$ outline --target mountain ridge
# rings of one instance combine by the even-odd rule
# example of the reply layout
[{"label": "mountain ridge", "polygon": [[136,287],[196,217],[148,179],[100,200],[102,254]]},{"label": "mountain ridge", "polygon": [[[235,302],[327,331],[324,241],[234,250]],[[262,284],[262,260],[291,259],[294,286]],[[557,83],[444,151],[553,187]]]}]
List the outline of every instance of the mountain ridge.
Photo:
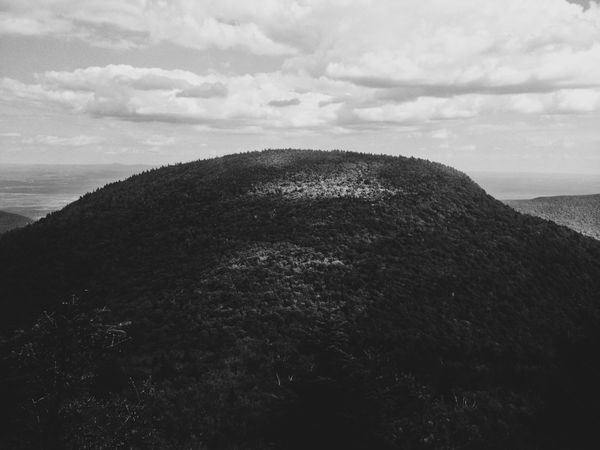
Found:
[{"label": "mountain ridge", "polygon": [[[120,324],[128,321],[129,351],[111,360],[111,367],[127,379],[154,383],[136,425],[165,448],[188,446],[263,448],[552,448],[585,447],[597,416],[591,413],[600,396],[591,383],[600,366],[593,354],[598,347],[596,331],[600,322],[600,242],[534,217],[522,215],[488,195],[467,176],[446,166],[412,158],[288,149],[239,154],[152,170],[104,187],[21,231],[0,238],[0,279],[6,294],[1,306],[3,326],[31,321],[41,310],[55,308],[74,294],[86,299],[86,309],[109,307]],[[126,383],[108,391],[122,402],[132,402]],[[107,425],[101,434],[133,442],[135,438]],[[115,407],[93,403],[97,409],[85,410],[89,421]],[[80,403],[86,389],[69,394]],[[569,366],[587,369],[571,373]]]}]

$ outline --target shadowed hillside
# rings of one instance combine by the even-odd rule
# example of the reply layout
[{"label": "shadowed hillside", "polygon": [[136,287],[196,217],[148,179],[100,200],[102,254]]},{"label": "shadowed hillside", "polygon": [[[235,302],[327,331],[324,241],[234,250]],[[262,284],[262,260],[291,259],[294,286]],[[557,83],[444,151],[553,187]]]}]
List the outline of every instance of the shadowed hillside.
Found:
[{"label": "shadowed hillside", "polygon": [[[0,237],[1,320],[5,329],[3,407],[15,412],[0,431],[7,448],[56,448],[375,449],[492,449],[587,448],[599,424],[600,243],[563,227],[519,213],[489,196],[465,175],[448,167],[417,159],[338,152],[271,150],[165,167],[104,187],[21,231]],[[8,335],[17,322],[24,330]]]},{"label": "shadowed hillside", "polygon": [[543,218],[571,228],[585,235],[600,239],[600,194],[595,195],[567,196],[543,197],[536,198],[529,200],[513,200],[505,202],[519,212]]},{"label": "shadowed hillside", "polygon": [[0,211],[0,234],[1,234],[12,229],[22,227],[32,222],[32,220],[27,217],[16,214]]}]

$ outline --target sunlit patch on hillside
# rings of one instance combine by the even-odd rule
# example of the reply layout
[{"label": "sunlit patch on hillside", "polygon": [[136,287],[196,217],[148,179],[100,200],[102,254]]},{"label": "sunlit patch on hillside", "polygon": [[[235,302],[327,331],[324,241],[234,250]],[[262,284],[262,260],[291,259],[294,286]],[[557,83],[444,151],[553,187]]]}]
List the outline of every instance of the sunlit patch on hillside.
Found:
[{"label": "sunlit patch on hillside", "polygon": [[304,199],[337,198],[344,197],[371,200],[385,199],[403,192],[398,187],[383,183],[379,180],[368,177],[359,170],[351,172],[338,174],[305,174],[300,178],[283,180],[258,184],[248,194],[252,196],[279,196],[290,199]]},{"label": "sunlit patch on hillside", "polygon": [[[194,292],[202,297],[211,299],[210,303],[217,303],[223,308],[234,307],[241,298],[243,302],[252,302],[258,292],[268,304],[273,302],[289,307],[303,306],[310,309],[334,308],[342,298],[332,298],[326,293],[330,284],[338,286],[341,274],[352,269],[352,265],[342,259],[331,254],[325,254],[311,247],[304,247],[285,242],[276,243],[262,242],[253,245],[226,258],[211,270],[203,274]],[[238,294],[234,297],[227,295],[233,289]],[[327,306],[319,302],[327,297]]]},{"label": "sunlit patch on hillside", "polygon": [[345,264],[338,258],[331,255],[326,255],[312,248],[306,247],[302,247],[289,243],[264,243],[264,245],[255,245],[248,249],[235,255],[228,261],[223,266],[229,269],[238,270],[248,270],[260,267],[264,268],[269,267],[284,271],[297,273],[312,268],[317,268],[320,266],[344,266]]}]

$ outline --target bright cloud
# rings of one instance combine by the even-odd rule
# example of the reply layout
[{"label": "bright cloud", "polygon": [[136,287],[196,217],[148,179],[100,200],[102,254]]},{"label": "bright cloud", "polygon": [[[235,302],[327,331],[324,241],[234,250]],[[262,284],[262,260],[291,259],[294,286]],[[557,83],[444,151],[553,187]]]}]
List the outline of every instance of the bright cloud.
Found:
[{"label": "bright cloud", "polygon": [[[150,121],[191,124],[202,124],[216,128],[236,128],[248,126],[267,128],[298,127],[312,127],[325,125],[335,119],[334,111],[338,106],[321,107],[321,102],[328,99],[328,95],[308,89],[312,82],[309,78],[279,73],[231,76],[217,74],[199,75],[187,71],[150,68],[139,68],[123,65],[111,65],[104,67],[92,67],[69,72],[48,72],[37,75],[38,84],[27,84],[11,79],[0,80],[0,91],[6,100],[28,101],[34,104],[45,104],[96,117],[109,117],[131,121]],[[335,82],[330,82],[330,91],[335,92]],[[300,104],[302,108],[283,108]]]},{"label": "bright cloud", "polygon": [[74,111],[123,119],[212,124],[218,126],[247,124],[254,126],[314,126],[328,122],[349,125],[358,121],[400,124],[434,120],[467,119],[489,112],[504,110],[527,114],[583,113],[597,110],[600,81],[600,7],[594,3],[587,8],[561,0],[431,1],[359,0],[271,0],[250,4],[228,1],[141,0],[137,1],[4,0],[0,20],[1,33],[50,34],[67,38],[80,38],[102,46],[108,43],[102,27],[112,27],[115,42],[124,47],[167,41],[193,48],[242,48],[251,53],[285,55],[281,71],[250,74],[195,74],[187,71],[134,68],[127,66],[91,67],[70,72],[47,72],[38,76],[39,84],[25,85],[6,79],[2,85],[13,95],[64,104]]},{"label": "bright cloud", "polygon": [[225,2],[204,1],[192,2],[185,0],[133,0],[127,1],[98,0],[3,0],[0,6],[0,34],[49,35],[67,39],[80,39],[98,47],[129,48],[149,45],[162,40],[197,49],[205,49],[209,47],[226,48],[239,47],[257,54],[289,54],[295,52],[292,48],[273,40],[265,33],[265,29],[253,21],[272,10],[284,11],[280,8],[245,8],[237,11]]}]

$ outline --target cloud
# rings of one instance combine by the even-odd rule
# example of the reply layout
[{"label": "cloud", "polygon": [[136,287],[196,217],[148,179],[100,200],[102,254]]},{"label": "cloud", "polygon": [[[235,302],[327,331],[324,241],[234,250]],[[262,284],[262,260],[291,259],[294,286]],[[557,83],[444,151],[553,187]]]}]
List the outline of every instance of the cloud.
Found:
[{"label": "cloud", "polygon": [[133,122],[161,122],[171,124],[201,125],[216,129],[330,129],[334,127],[354,129],[417,125],[437,122],[470,120],[482,115],[509,112],[525,115],[564,114],[584,114],[600,110],[600,88],[560,89],[554,91],[511,94],[462,93],[452,96],[438,96],[424,95],[397,101],[373,94],[372,90],[347,81],[331,80],[324,77],[315,79],[307,74],[290,74],[275,72],[250,75],[233,75],[213,73],[200,75],[188,71],[151,68],[140,68],[124,65],[110,65],[62,72],[51,71],[36,75],[36,83],[28,84],[9,78],[0,79],[0,95],[4,102],[28,103],[35,107],[57,108],[97,118],[109,118]]},{"label": "cloud", "polygon": [[[435,0],[428,3],[429,9],[424,13],[423,7],[405,8],[392,6],[387,12],[375,8],[365,12],[361,35],[371,36],[352,40],[347,34],[353,30],[343,30],[341,36],[336,36],[334,47],[323,49],[311,55],[293,60],[296,66],[306,65],[309,61],[328,77],[349,81],[362,86],[386,90],[393,89],[407,97],[423,95],[452,95],[463,93],[499,93],[545,91],[561,88],[579,88],[597,84],[600,77],[600,8],[592,7],[586,12],[561,0],[519,2],[508,0],[484,3],[464,0],[453,2],[451,11]],[[380,25],[386,21],[382,14],[393,16],[397,11],[399,22],[394,29]],[[457,15],[462,13],[465,17],[459,21]],[[408,22],[421,23],[418,28]],[[386,30],[377,32],[375,25]]]},{"label": "cloud", "polygon": [[[14,101],[40,106],[61,108],[76,114],[84,114],[99,118],[109,118],[137,122],[160,122],[176,124],[201,124],[213,128],[231,128],[247,127],[270,128],[305,128],[325,126],[335,120],[335,107],[325,108],[318,106],[328,95],[306,89],[297,90],[301,85],[311,86],[315,82],[307,77],[283,74],[279,72],[250,75],[197,74],[187,71],[152,68],[138,68],[126,65],[109,65],[104,67],[92,67],[66,72],[49,71],[36,76],[36,83],[30,84],[7,78],[0,80],[0,94],[5,102]],[[302,104],[302,108],[271,108],[286,105]],[[330,87],[322,89],[335,92],[337,83],[332,82]],[[289,99],[293,95],[292,99],[269,104],[273,98]]]},{"label": "cloud", "polygon": [[155,147],[167,146],[174,145],[177,141],[175,137],[173,136],[156,135],[152,135],[144,140],[144,145]]},{"label": "cloud", "polygon": [[450,138],[455,137],[455,134],[446,128],[443,128],[436,130],[431,133],[431,136],[433,139],[446,140]]},{"label": "cloud", "polygon": [[157,68],[138,68],[127,65],[108,65],[101,67],[96,66],[70,71],[49,71],[36,75],[37,80],[50,88],[71,91],[82,91],[95,92],[104,88],[128,88],[145,91],[161,90],[165,91],[186,89],[203,84],[211,77],[201,77],[189,71],[177,70],[165,70]]},{"label": "cloud", "polygon": [[74,113],[129,121],[198,124],[214,128],[343,128],[396,127],[450,121],[467,121],[481,116],[511,113],[520,115],[585,114],[600,110],[600,7],[595,1],[585,7],[565,0],[427,0],[266,0],[259,2],[187,0],[78,1],[2,0],[0,32],[79,39],[92,44],[130,48],[168,42],[201,50],[208,48],[237,49],[252,62],[255,54],[277,55],[281,67],[270,72],[232,73],[210,72],[199,74],[188,71],[113,65],[41,73],[29,84],[6,78],[0,84],[3,101],[26,101],[36,105],[63,108]]},{"label": "cloud", "polygon": [[298,105],[302,102],[297,98],[292,98],[290,99],[272,100],[268,102],[269,107],[270,106],[279,107],[285,107]]},{"label": "cloud", "polygon": [[356,109],[355,114],[361,119],[368,122],[381,122],[405,124],[410,124],[438,120],[466,119],[474,117],[478,114],[482,107],[482,98],[472,95],[449,99],[430,97],[420,97],[414,101],[397,104],[387,104],[379,106]]},{"label": "cloud", "polygon": [[206,82],[196,86],[191,85],[183,89],[177,93],[177,97],[196,98],[226,97],[228,93],[227,87],[224,83],[220,82],[210,83]]},{"label": "cloud", "polygon": [[150,45],[157,42],[169,42],[196,49],[217,48],[241,48],[256,54],[277,55],[294,53],[295,49],[269,37],[269,27],[260,25],[255,21],[265,21],[268,16],[260,15],[270,11],[274,14],[285,15],[286,4],[275,8],[272,1],[270,8],[233,8],[225,2],[202,1],[192,2],[185,0],[155,1],[134,0],[125,2],[113,0],[60,0],[49,2],[45,0],[3,0],[0,15],[0,34],[13,34],[35,36],[52,36],[63,39],[78,39],[95,46],[125,49]]},{"label": "cloud", "polygon": [[186,80],[181,78],[175,77],[161,73],[148,72],[135,77],[130,78],[127,83],[130,87],[134,89],[148,91],[159,90],[188,89],[193,86]]},{"label": "cloud", "polygon": [[[115,0],[3,0],[0,15],[0,34],[16,34],[81,40],[96,46],[128,49],[168,42],[195,49],[239,49],[253,54],[286,56],[285,68],[297,68],[370,87],[456,87],[475,90],[517,88],[521,86],[560,82],[562,87],[580,87],[598,74],[597,54],[585,54],[598,39],[599,3],[586,0],[457,0],[450,2],[443,0],[403,0],[263,0],[256,2],[197,0],[133,0],[124,2]],[[580,63],[589,58],[586,66],[591,72],[577,71],[571,60]],[[563,59],[562,76],[557,75],[553,55]]]},{"label": "cloud", "polygon": [[589,8],[592,3],[594,3],[594,0],[567,0],[568,2],[582,6],[586,9]]},{"label": "cloud", "polygon": [[72,136],[39,135],[31,137],[25,137],[21,139],[21,143],[26,144],[40,144],[50,146],[75,147],[84,147],[89,145],[102,143],[105,140],[99,136],[82,135]]},{"label": "cloud", "polygon": [[534,94],[523,94],[509,97],[507,109],[526,114],[582,114],[589,113],[600,110],[600,89],[571,89],[567,90],[560,90],[552,93],[532,95]]}]

